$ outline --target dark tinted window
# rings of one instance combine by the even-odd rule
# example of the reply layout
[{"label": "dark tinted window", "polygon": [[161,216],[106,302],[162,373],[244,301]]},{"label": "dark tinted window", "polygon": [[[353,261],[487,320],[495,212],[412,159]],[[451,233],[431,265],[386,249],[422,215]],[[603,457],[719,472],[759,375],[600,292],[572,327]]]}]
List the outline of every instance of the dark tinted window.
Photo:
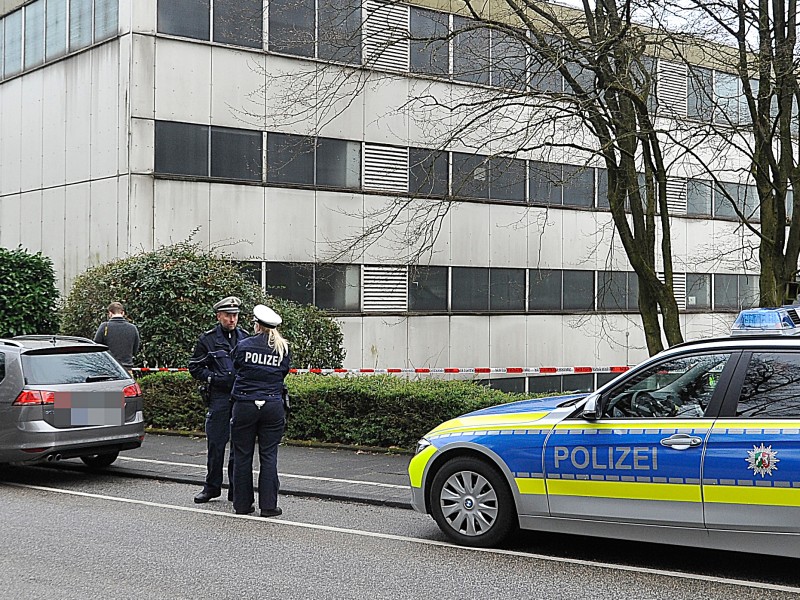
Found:
[{"label": "dark tinted window", "polygon": [[409,148],[409,192],[416,195],[429,196],[445,196],[448,192],[448,176],[449,172],[448,153],[446,152],[415,148]]},{"label": "dark tinted window", "polygon": [[454,196],[468,198],[489,199],[489,170],[488,157],[485,156],[453,152],[452,157],[452,175],[453,183],[452,192]]},{"label": "dark tinted window", "polygon": [[238,262],[235,262],[240,271],[247,280],[259,286],[263,287],[262,274],[262,261],[242,261]]},{"label": "dark tinted window", "polygon": [[316,161],[316,185],[340,188],[358,189],[361,185],[361,143],[336,139],[319,138],[317,142]]},{"label": "dark tinted window", "polygon": [[531,269],[529,272],[529,293],[528,306],[529,310],[560,310],[562,307],[562,272],[558,270],[544,269]]},{"label": "dark tinted window", "polygon": [[738,285],[738,276],[729,274],[716,274],[714,277],[714,308],[717,310],[739,310],[740,304]]},{"label": "dark tinted window", "polygon": [[688,93],[687,104],[688,116],[705,121],[711,121],[713,114],[713,79],[712,70],[699,67],[692,67],[689,72],[688,77]]},{"label": "dark tinted window", "polygon": [[268,4],[269,8],[269,47],[270,51],[309,57],[315,56],[315,0],[270,0]]},{"label": "dark tinted window", "polygon": [[5,354],[2,352],[0,352],[0,381],[2,381],[5,377],[5,373],[6,369],[5,365],[6,361],[5,358]]},{"label": "dark tinted window", "polygon": [[317,265],[315,274],[316,306],[336,312],[358,312],[360,308],[360,267],[356,265],[347,265],[330,264],[326,265]]},{"label": "dark tinted window", "polygon": [[493,311],[523,311],[525,307],[525,269],[490,268],[490,301],[489,308]]},{"label": "dark tinted window", "polygon": [[411,72],[438,75],[447,75],[449,71],[449,52],[447,39],[449,28],[449,15],[445,13],[410,7],[410,68]]},{"label": "dark tinted window", "polygon": [[634,272],[600,271],[598,275],[597,308],[607,310],[638,310],[638,279]]},{"label": "dark tinted window", "polygon": [[610,206],[608,195],[608,173],[606,168],[600,168],[596,169],[597,175],[597,207],[602,208],[609,208]]},{"label": "dark tinted window", "polygon": [[534,161],[530,161],[530,182],[529,201],[533,204],[561,204],[561,165],[546,162]]},{"label": "dark tinted window", "polygon": [[489,269],[476,267],[452,267],[452,289],[451,306],[453,311],[487,311],[489,307]]},{"label": "dark tinted window", "polygon": [[446,312],[448,308],[448,267],[417,266],[410,269],[409,274],[409,311],[417,311]]},{"label": "dark tinted window", "polygon": [[525,203],[526,164],[526,160],[498,157],[490,159],[490,172],[491,176],[490,191],[491,198],[497,200],[507,200],[521,203]]},{"label": "dark tinted window", "polygon": [[551,394],[561,392],[561,375],[542,375],[544,376],[528,377],[528,391],[533,394]]},{"label": "dark tinted window", "polygon": [[596,387],[598,388],[607,383],[617,378],[621,373],[614,373],[608,372],[610,373],[597,373],[596,376],[597,383]]},{"label": "dark tinted window", "polygon": [[453,40],[453,75],[455,79],[463,81],[488,85],[490,81],[490,34],[490,30],[479,21],[453,16],[453,28],[456,33]]},{"label": "dark tinted window", "polygon": [[262,136],[261,132],[229,128],[211,127],[211,176],[230,179],[262,181]]},{"label": "dark tinted window", "polygon": [[711,274],[696,274],[688,273],[686,276],[686,306],[687,310],[704,309],[711,309]]},{"label": "dark tinted window", "polygon": [[262,0],[226,0],[222,2],[214,2],[214,42],[257,48],[262,48],[263,14],[263,5]]},{"label": "dark tinted window", "polygon": [[115,36],[118,30],[118,16],[119,4],[118,0],[95,0],[94,25],[94,36],[95,42]]},{"label": "dark tinted window", "polygon": [[267,181],[275,183],[286,183],[314,185],[314,139],[306,136],[291,135],[274,133],[267,133]]},{"label": "dark tinted window", "polygon": [[568,206],[591,207],[594,205],[594,170],[590,168],[581,167],[569,165],[562,165],[562,171],[563,193],[563,204]]},{"label": "dark tinted window", "polygon": [[266,285],[267,293],[274,296],[294,301],[303,304],[313,304],[313,264],[298,264],[273,262],[267,264]]},{"label": "dark tinted window", "polygon": [[179,36],[206,40],[210,39],[210,0],[158,0],[158,32]]},{"label": "dark tinted window", "polygon": [[[492,33],[492,64],[491,81],[492,85],[517,90],[524,90],[526,86],[526,73],[527,47],[522,41],[508,33],[495,30]],[[525,33],[521,31],[519,35],[524,37]]]},{"label": "dark tinted window", "polygon": [[318,0],[319,8],[318,22],[319,36],[318,57],[324,59],[353,64],[361,64],[361,0]]},{"label": "dark tinted window", "polygon": [[106,352],[81,352],[83,353],[34,355],[28,354],[22,354],[22,364],[26,385],[46,385],[82,383],[90,381],[94,378],[108,378],[114,380],[121,380],[129,377],[126,371]]},{"label": "dark tinted window", "polygon": [[161,121],[155,121],[155,171],[159,173],[198,176],[208,176],[208,126]]},{"label": "dark tinted window", "polygon": [[687,183],[687,214],[694,215],[711,215],[712,205],[712,187],[709,181],[690,179]]},{"label": "dark tinted window", "polygon": [[736,417],[751,418],[800,418],[800,354],[787,352],[775,352],[773,353],[754,353],[748,365],[736,412]]},{"label": "dark tinted window", "polygon": [[591,310],[594,305],[594,271],[566,270],[563,273],[563,306],[564,310]]},{"label": "dark tinted window", "polygon": [[525,393],[525,377],[506,377],[504,378],[496,378],[488,380],[485,380],[490,388],[496,389],[508,393]]},{"label": "dark tinted window", "polygon": [[561,389],[562,393],[577,393],[590,392],[594,390],[594,378],[592,374],[571,374],[562,376]]}]

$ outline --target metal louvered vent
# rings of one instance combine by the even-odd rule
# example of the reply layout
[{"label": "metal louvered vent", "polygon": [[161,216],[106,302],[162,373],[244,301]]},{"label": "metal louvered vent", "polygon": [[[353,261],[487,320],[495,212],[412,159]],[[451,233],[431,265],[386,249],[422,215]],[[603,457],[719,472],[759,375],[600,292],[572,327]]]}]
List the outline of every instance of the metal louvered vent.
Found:
[{"label": "metal louvered vent", "polygon": [[407,148],[372,144],[364,144],[364,189],[373,190],[384,190],[404,193],[408,192],[409,170],[409,158]]},{"label": "metal louvered vent", "polygon": [[685,65],[660,60],[659,62],[657,86],[660,110],[667,116],[678,117],[686,117],[687,113],[687,70]]},{"label": "metal louvered vent", "polygon": [[799,317],[796,309],[789,309],[788,308],[787,313],[790,318],[795,325],[800,325],[800,315]]},{"label": "metal louvered vent", "polygon": [[678,178],[668,177],[666,185],[667,197],[667,203],[670,214],[673,215],[686,214],[687,210],[687,187],[686,180],[682,178]]},{"label": "metal louvered vent", "polygon": [[401,4],[389,4],[368,0],[366,4],[367,17],[364,26],[365,66],[371,68],[407,72],[409,68],[409,7]]},{"label": "metal louvered vent", "polygon": [[408,308],[408,282],[407,267],[391,267],[368,265],[363,265],[363,312],[405,312]]},{"label": "metal louvered vent", "polygon": [[[673,291],[677,305],[679,310],[686,310],[686,273],[673,273]],[[663,272],[659,272],[658,275],[659,280],[663,283],[665,280],[665,276]]]}]

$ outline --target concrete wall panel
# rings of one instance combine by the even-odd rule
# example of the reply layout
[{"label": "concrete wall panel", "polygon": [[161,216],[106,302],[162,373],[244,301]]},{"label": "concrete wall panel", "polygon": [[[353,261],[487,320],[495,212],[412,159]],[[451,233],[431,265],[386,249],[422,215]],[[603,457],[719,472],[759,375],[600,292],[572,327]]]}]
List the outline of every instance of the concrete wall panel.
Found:
[{"label": "concrete wall panel", "polygon": [[[450,330],[450,319],[447,315],[437,316],[414,317],[409,319],[408,328],[408,366],[412,368],[423,367],[445,367],[451,365],[450,349],[451,349],[449,330]],[[364,343],[370,343],[366,339]]]},{"label": "concrete wall panel", "polygon": [[152,177],[132,175],[130,178],[129,187],[128,222],[129,242],[128,249],[130,253],[141,250],[152,250],[155,246],[155,182]]},{"label": "concrete wall panel", "polygon": [[57,284],[60,290],[66,291],[64,254],[65,240],[66,188],[61,186],[42,190],[42,198],[41,229],[43,233],[41,244],[41,251],[46,255],[52,258]]},{"label": "concrete wall panel", "polygon": [[154,201],[155,247],[181,242],[190,238],[202,245],[211,245],[209,222],[210,214],[210,184],[205,182],[192,182],[157,180],[154,187]]},{"label": "concrete wall panel", "polygon": [[450,320],[450,358],[451,366],[475,366],[488,365],[490,360],[489,335],[489,320],[483,317],[463,315],[465,316],[452,316]]},{"label": "concrete wall panel", "polygon": [[41,250],[42,244],[42,194],[41,190],[32,190],[34,191],[23,192],[20,196],[20,236],[23,246],[33,252]]},{"label": "concrete wall panel", "polygon": [[259,186],[242,186],[218,184],[210,186],[210,211],[209,226],[211,245],[221,246],[235,257],[261,259],[264,253],[265,189]]},{"label": "concrete wall panel", "polygon": [[91,179],[113,176],[118,173],[119,155],[119,132],[123,125],[119,120],[120,95],[119,82],[119,65],[120,53],[118,44],[105,44],[91,52],[92,62],[91,113]]},{"label": "concrete wall panel", "polygon": [[363,341],[361,364],[366,368],[392,368],[398,366],[404,367],[407,363],[408,341],[408,320],[403,317],[365,317],[362,319]]},{"label": "concrete wall panel", "polygon": [[95,266],[99,263],[91,262],[90,239],[92,222],[91,224],[90,203],[91,191],[89,182],[84,182],[66,186],[65,203],[65,249],[64,268],[65,280],[71,281],[86,270],[90,266]]},{"label": "concrete wall panel", "polygon": [[363,195],[329,192],[317,192],[316,213],[316,259],[324,261],[336,258],[338,262],[355,262],[356,258],[360,256],[363,247],[359,240],[363,234]]},{"label": "concrete wall panel", "polygon": [[211,47],[197,44],[190,44],[170,39],[158,38],[156,42],[155,55],[156,59],[155,76],[155,101],[156,119],[208,124],[211,113]]},{"label": "concrete wall panel", "polygon": [[92,92],[91,78],[93,73],[92,66],[92,52],[84,52],[65,62],[66,74],[66,177],[67,183],[83,182],[89,180],[91,173],[91,136],[93,123],[91,118]]},{"label": "concrete wall panel", "polygon": [[66,80],[67,72],[66,63],[58,63],[42,70],[43,78],[42,111],[43,155],[42,159],[43,163],[41,185],[47,187],[58,185],[63,185],[66,179],[66,136],[67,126],[66,103]]},{"label": "concrete wall panel", "polygon": [[141,35],[132,35],[132,43],[130,101],[130,109],[132,117],[140,117],[150,119],[155,118],[155,38]]},{"label": "concrete wall panel", "polygon": [[266,194],[264,223],[265,237],[264,259],[276,261],[295,261],[312,262],[315,255],[315,239],[316,217],[310,217],[316,213],[314,195],[300,190],[266,188]]},{"label": "concrete wall panel", "polygon": [[20,160],[20,185],[23,192],[41,187],[43,166],[43,118],[42,114],[43,100],[43,70],[38,70],[22,78],[22,119],[21,123],[22,133]]},{"label": "concrete wall panel", "polygon": [[213,84],[211,86],[211,121],[212,125],[249,129],[265,130],[266,97],[265,64],[268,57],[251,52],[237,51],[229,48],[213,47],[211,58],[211,72]]},{"label": "concrete wall panel", "polygon": [[528,211],[527,207],[499,205],[490,205],[489,210],[488,228],[489,244],[489,265],[500,267],[526,267],[528,251],[528,233],[527,229],[528,217]]},{"label": "concrete wall panel", "polygon": [[20,162],[22,133],[21,134],[22,111],[22,77],[2,84],[0,96],[0,145],[0,196],[19,192],[21,188],[21,166]]},{"label": "concrete wall panel", "polygon": [[0,196],[0,246],[7,248],[15,248],[24,242],[21,237],[21,205],[19,193]]},{"label": "concrete wall panel", "polygon": [[486,266],[489,262],[489,224],[490,208],[488,204],[461,203],[463,204],[453,204],[450,210],[450,224],[451,264],[455,266]]},{"label": "concrete wall panel", "polygon": [[527,326],[527,318],[523,315],[509,315],[505,316],[492,316],[489,320],[489,337],[490,341],[489,356],[487,364],[464,365],[462,366],[489,367],[505,367],[528,366],[525,330]]}]

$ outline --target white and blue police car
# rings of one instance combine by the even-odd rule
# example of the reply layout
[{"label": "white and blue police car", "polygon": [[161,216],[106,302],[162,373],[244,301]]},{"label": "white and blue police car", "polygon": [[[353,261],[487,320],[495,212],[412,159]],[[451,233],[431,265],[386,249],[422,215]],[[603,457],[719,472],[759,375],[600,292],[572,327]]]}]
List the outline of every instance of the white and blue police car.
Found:
[{"label": "white and blue police car", "polygon": [[648,359],[591,394],[527,400],[480,410],[442,423],[423,437],[409,466],[413,506],[420,512],[431,514],[444,533],[458,544],[481,547],[496,545],[517,528],[800,557],[800,346],[798,306],[744,311],[736,320],[731,337],[682,343]]}]

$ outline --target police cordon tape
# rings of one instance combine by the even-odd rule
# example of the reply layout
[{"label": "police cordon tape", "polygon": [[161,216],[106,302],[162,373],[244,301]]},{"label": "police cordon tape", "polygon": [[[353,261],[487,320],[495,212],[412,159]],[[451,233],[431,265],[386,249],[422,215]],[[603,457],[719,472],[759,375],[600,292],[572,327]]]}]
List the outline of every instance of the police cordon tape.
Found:
[{"label": "police cordon tape", "polygon": [[[623,366],[574,366],[570,367],[441,367],[419,368],[387,368],[383,369],[359,368],[332,368],[290,369],[290,373],[297,374],[377,374],[512,374],[535,375],[572,374],[619,373],[628,371],[631,367]],[[174,372],[187,371],[187,368],[154,368],[145,367],[132,369],[135,373],[144,374],[159,372]]]}]

